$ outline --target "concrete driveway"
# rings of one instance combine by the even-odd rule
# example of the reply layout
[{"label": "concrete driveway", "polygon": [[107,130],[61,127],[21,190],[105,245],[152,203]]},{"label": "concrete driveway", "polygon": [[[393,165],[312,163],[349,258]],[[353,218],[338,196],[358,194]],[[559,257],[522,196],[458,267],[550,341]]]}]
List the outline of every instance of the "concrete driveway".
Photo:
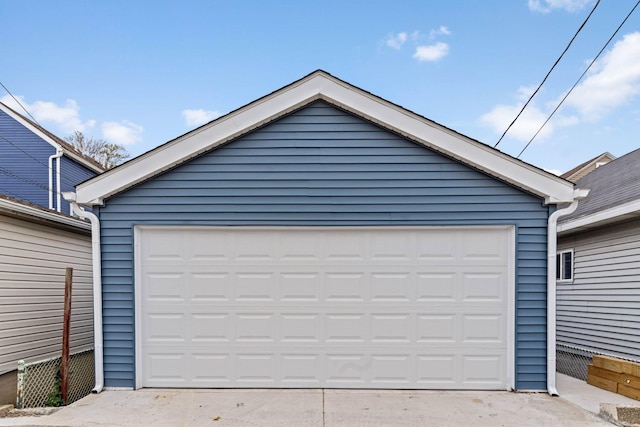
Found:
[{"label": "concrete driveway", "polygon": [[546,426],[612,426],[607,422],[564,399],[541,393],[415,391],[274,390],[178,390],[145,389],[137,391],[105,391],[97,395],[91,395],[51,415],[40,417],[0,419],[0,425],[63,426],[320,426]]}]

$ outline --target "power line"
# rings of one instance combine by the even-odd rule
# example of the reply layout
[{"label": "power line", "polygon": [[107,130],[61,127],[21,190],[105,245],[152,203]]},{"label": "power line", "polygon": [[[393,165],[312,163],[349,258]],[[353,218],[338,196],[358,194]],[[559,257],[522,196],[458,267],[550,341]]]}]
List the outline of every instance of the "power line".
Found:
[{"label": "power line", "polygon": [[518,155],[517,158],[519,158],[537,136],[558,110],[592,66],[604,51],[613,39],[635,10],[640,4],[640,0],[638,0],[634,6],[617,28],[598,53],[589,64],[584,71],[554,109],[549,116],[530,140]]},{"label": "power line", "polygon": [[539,91],[550,75],[559,62],[563,57],[570,47],[575,39],[581,31],[597,8],[600,3],[600,0],[598,0],[584,21],[578,29],[568,44],[552,66],[547,73],[544,78],[536,89],[531,95],[526,102],[522,107],[516,116],[503,133],[497,142],[494,146],[495,149],[498,146],[505,136],[521,115],[525,109]]},{"label": "power line", "polygon": [[[16,179],[43,189],[49,191],[49,188],[43,184],[40,183],[34,180],[29,179],[17,174],[13,172],[12,171],[0,166],[0,173],[2,173],[15,179]],[[56,194],[58,193],[57,191]]]},{"label": "power line", "polygon": [[[18,150],[22,152],[29,157],[33,159],[49,170],[53,171],[53,168],[50,168],[48,164],[46,164],[14,143],[5,137],[0,134],[0,138],[8,143]],[[60,177],[67,183],[73,187],[75,187],[77,184],[72,181],[64,175],[61,170]]]},{"label": "power line", "polygon": [[29,116],[35,122],[39,125],[38,121],[34,118],[31,114],[24,106],[8,89],[1,81],[0,84],[9,95],[13,98],[15,102],[17,102],[20,106]]}]

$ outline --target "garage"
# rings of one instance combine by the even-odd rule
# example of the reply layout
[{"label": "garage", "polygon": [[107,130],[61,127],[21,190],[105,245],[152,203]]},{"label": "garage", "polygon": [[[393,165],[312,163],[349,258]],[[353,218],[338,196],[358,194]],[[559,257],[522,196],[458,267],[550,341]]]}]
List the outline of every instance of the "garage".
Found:
[{"label": "garage", "polygon": [[553,311],[549,311],[548,264],[556,259],[547,257],[551,217],[558,205],[575,200],[573,184],[347,83],[321,70],[305,77],[77,186],[75,203],[92,208],[93,244],[98,250],[102,310],[97,310],[96,337],[103,337],[104,357],[97,347],[96,376],[104,374],[104,386],[114,388],[170,387],[207,388],[350,388],[379,389],[554,390]]},{"label": "garage", "polygon": [[508,342],[513,281],[513,229],[505,227],[481,228],[288,228],[266,229],[243,228],[139,227],[139,266],[141,383],[143,387],[249,387],[507,389],[511,366]]}]

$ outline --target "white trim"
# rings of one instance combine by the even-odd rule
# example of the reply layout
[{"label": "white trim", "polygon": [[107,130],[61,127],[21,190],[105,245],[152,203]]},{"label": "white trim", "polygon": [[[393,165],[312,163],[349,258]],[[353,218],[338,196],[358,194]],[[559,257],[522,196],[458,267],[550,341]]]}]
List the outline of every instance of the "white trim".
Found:
[{"label": "white trim", "polygon": [[[616,156],[613,156],[610,152],[605,152],[591,161],[584,165],[584,166],[567,177],[569,180],[576,176],[580,174],[594,164],[597,169],[599,162],[601,167],[602,166],[616,159]],[[605,162],[601,162],[601,160],[606,157],[610,159]]]},{"label": "white trim", "polygon": [[134,389],[138,389],[142,388],[143,373],[142,346],[142,338],[141,334],[142,328],[142,291],[141,286],[142,280],[140,264],[141,256],[141,247],[140,242],[142,229],[148,227],[135,225],[134,228],[134,313],[134,343],[135,359],[134,364],[135,376]]},{"label": "white trim", "polygon": [[58,150],[62,150],[65,154],[89,169],[97,173],[102,173],[104,170],[76,153],[70,150],[65,149],[65,147],[61,145],[48,135],[33,125],[31,122],[0,102],[0,109],[24,127],[49,144]]},{"label": "white trim", "polygon": [[185,161],[261,126],[311,102],[322,99],[460,161],[526,190],[545,198],[546,203],[571,202],[573,195],[573,184],[551,174],[520,161],[411,112],[342,81],[322,71],[317,71],[294,83],[138,157],[118,167],[95,177],[77,187],[78,202],[84,204],[101,204],[104,199]]},{"label": "white trim", "polygon": [[349,227],[329,226],[259,226],[255,227],[249,226],[228,227],[224,226],[176,225],[134,225],[134,314],[135,382],[134,389],[141,389],[143,377],[142,372],[143,367],[142,352],[142,292],[141,285],[142,281],[140,264],[141,260],[141,233],[145,230],[195,230],[199,229],[244,230],[331,230],[339,229],[344,230],[356,229],[361,230],[417,229],[424,230],[437,230],[464,230],[473,229],[492,230],[509,230],[508,244],[507,303],[507,328],[506,332],[507,346],[507,357],[505,382],[507,386],[506,390],[515,390],[516,365],[515,360],[515,328],[516,320],[515,316],[516,294],[515,286],[516,280],[515,262],[516,258],[516,228],[512,225],[426,226],[403,226],[399,227],[379,226],[353,226]]},{"label": "white trim", "polygon": [[578,218],[570,220],[558,225],[558,233],[561,234],[565,233],[571,230],[589,226],[594,226],[598,223],[614,219],[621,216],[640,213],[640,199],[638,199],[624,204]]},{"label": "white trim", "polygon": [[508,300],[507,313],[508,318],[507,325],[507,341],[508,345],[507,352],[507,385],[509,391],[516,390],[515,378],[516,374],[515,345],[516,341],[515,336],[515,326],[516,320],[515,316],[516,298],[516,294],[515,289],[516,285],[516,267],[515,269],[517,255],[516,252],[516,226],[510,226],[510,232],[508,252],[508,271],[507,294],[507,302]]},{"label": "white trim", "polygon": [[83,230],[87,231],[91,230],[91,225],[88,223],[75,218],[44,210],[14,201],[0,198],[0,214],[5,212],[9,214],[15,213],[42,220],[51,221],[61,224],[74,227]]}]

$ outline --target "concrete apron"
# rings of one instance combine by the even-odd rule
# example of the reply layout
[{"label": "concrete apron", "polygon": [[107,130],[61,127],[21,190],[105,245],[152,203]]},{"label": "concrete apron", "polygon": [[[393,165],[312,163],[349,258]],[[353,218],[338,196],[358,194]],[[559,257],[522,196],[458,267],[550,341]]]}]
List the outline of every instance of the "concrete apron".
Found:
[{"label": "concrete apron", "polygon": [[578,407],[563,399],[540,393],[433,391],[325,390],[181,390],[143,389],[138,391],[105,391],[97,395],[91,395],[49,416],[0,419],[0,425],[67,426],[280,426],[450,426],[470,425],[474,427],[493,426],[612,426],[591,412]]}]

